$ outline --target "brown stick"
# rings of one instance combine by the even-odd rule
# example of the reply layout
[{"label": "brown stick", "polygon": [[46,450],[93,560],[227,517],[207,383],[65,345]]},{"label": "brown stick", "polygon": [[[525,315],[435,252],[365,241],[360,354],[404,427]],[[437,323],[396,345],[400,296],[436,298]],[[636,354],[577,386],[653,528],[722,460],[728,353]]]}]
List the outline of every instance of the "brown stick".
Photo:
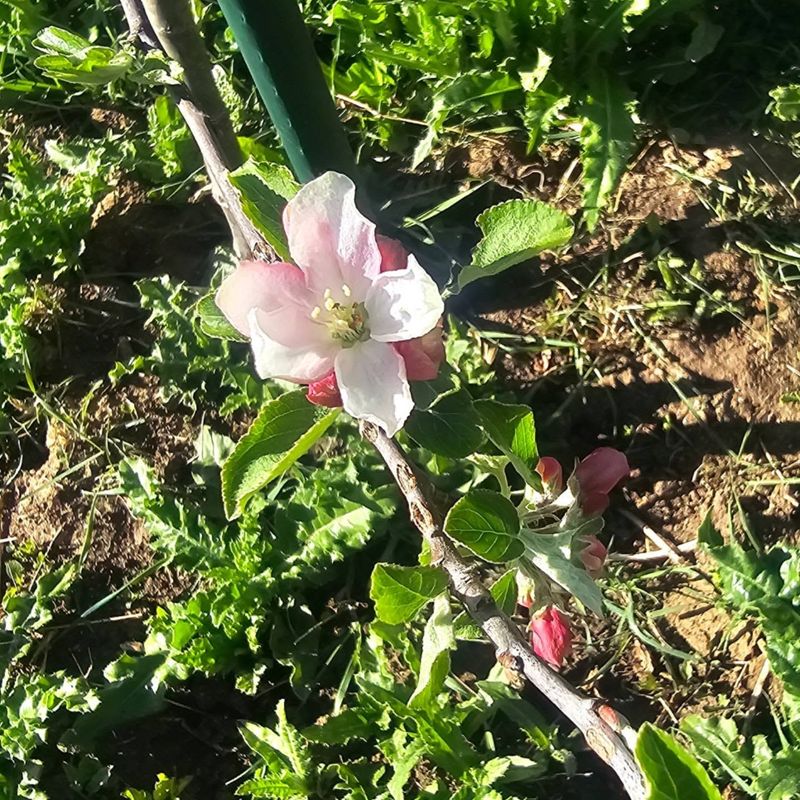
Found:
[{"label": "brown stick", "polygon": [[[187,85],[170,88],[170,94],[195,139],[202,156],[214,198],[224,214],[231,230],[235,252],[239,258],[261,258],[268,261],[276,260],[276,255],[243,211],[237,192],[228,179],[229,172],[241,164],[241,155],[227,111],[213,82],[210,62],[197,30],[189,16],[190,25],[171,25],[174,15],[180,18],[190,13],[185,0],[146,0],[146,10],[144,0],[124,0],[123,8],[131,34],[143,50],[165,49],[164,42],[168,43],[170,50],[168,54],[181,58],[200,49],[204,57],[188,67],[185,62],[179,61],[187,78]],[[211,103],[216,111],[210,112],[206,103]],[[150,11],[156,19],[157,25],[149,15]],[[200,96],[195,96],[191,90],[199,92]]]},{"label": "brown stick", "polygon": [[494,646],[500,663],[521,673],[576,725],[584,735],[588,745],[616,772],[631,800],[644,800],[646,792],[644,778],[623,734],[633,732],[611,708],[580,693],[532,652],[515,623],[499,609],[493,598],[471,566],[460,554],[442,529],[441,516],[426,495],[415,472],[400,447],[377,426],[363,421],[359,424],[362,436],[374,446],[383,459],[408,503],[411,519],[429,545],[432,562],[446,571],[450,579],[451,589]]},{"label": "brown stick", "polygon": [[223,101],[213,77],[211,61],[192,14],[188,0],[141,0],[146,16],[165,54],[181,66],[188,94],[204,113],[219,145],[218,155],[227,169],[233,170],[242,165],[242,156],[228,110]]}]

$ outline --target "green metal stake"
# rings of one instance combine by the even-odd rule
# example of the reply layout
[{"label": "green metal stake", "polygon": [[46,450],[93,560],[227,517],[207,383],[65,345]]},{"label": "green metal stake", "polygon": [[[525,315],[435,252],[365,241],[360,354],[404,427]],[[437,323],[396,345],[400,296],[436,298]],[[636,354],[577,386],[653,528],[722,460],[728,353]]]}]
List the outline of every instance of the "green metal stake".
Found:
[{"label": "green metal stake", "polygon": [[356,179],[356,165],[299,8],[295,0],[219,0],[220,6],[253,78],[257,89],[276,128],[297,178],[303,183],[328,170],[335,170]]}]

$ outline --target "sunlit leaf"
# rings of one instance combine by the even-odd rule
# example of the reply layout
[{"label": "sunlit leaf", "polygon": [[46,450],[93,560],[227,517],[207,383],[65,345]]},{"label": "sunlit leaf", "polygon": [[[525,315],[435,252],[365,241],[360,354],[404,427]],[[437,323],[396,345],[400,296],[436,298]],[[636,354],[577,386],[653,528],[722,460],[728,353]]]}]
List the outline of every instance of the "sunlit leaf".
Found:
[{"label": "sunlit leaf", "polygon": [[448,584],[447,575],[439,568],[422,566],[406,567],[396,565],[379,563],[374,568],[371,581],[370,596],[375,603],[376,617],[389,624],[398,624],[407,622],[414,618],[427,603],[446,589]]},{"label": "sunlit leaf", "polygon": [[633,148],[634,138],[634,124],[627,106],[632,97],[619,79],[604,70],[598,69],[589,76],[590,94],[583,108],[583,124],[581,132],[584,196],[584,219],[588,229],[593,230],[598,222],[601,210],[605,207],[617,187]]},{"label": "sunlit leaf", "polygon": [[635,749],[635,754],[645,776],[648,789],[647,800],[721,800],[720,794],[699,762],[670,735],[646,722],[639,731]]},{"label": "sunlit leaf", "polygon": [[510,561],[521,556],[525,548],[519,537],[520,523],[516,509],[510,501],[499,493],[480,489],[472,491],[458,501],[450,510],[445,520],[444,527],[447,534],[487,561],[498,562]]},{"label": "sunlit leaf", "polygon": [[458,277],[458,290],[477,280],[493,276],[546,250],[555,250],[565,245],[573,235],[573,225],[565,213],[541,201],[530,199],[514,199],[488,209],[481,214],[476,221],[484,236],[473,251],[471,264],[464,267]]},{"label": "sunlit leaf", "polygon": [[248,432],[237,444],[234,450],[225,462],[222,471],[222,492],[226,515],[231,520],[241,514],[248,499],[255,493],[285,472],[299,458],[305,454],[334,421],[339,412],[308,403],[303,390],[286,394],[268,403],[264,406]]}]

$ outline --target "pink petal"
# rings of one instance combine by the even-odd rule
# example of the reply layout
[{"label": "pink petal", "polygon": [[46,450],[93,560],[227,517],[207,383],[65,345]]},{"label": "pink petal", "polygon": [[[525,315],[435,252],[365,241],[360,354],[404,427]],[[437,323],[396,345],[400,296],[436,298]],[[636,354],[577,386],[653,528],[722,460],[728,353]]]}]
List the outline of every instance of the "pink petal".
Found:
[{"label": "pink petal", "polygon": [[375,226],[359,212],[355,204],[355,186],[348,177],[329,171],[302,187],[284,209],[283,220],[292,257],[304,272],[309,289],[320,295],[329,289],[335,300],[343,301],[342,286],[347,285],[354,301],[363,301],[372,282],[380,272],[381,257],[375,235]]},{"label": "pink petal", "polygon": [[442,325],[440,320],[436,327],[421,337],[401,342],[395,342],[393,346],[402,357],[405,363],[407,376],[409,380],[419,381],[432,380],[437,377],[440,365],[445,356],[445,351],[442,336]]},{"label": "pink petal", "polygon": [[325,333],[324,327],[299,314],[295,315],[294,326],[282,331],[281,341],[272,334],[290,317],[285,311],[272,315],[257,309],[252,309],[249,316],[251,345],[253,350],[256,370],[261,378],[277,378],[303,384],[312,383],[326,376],[333,368],[335,356],[340,347]]},{"label": "pink petal", "polygon": [[588,573],[593,577],[597,577],[601,574],[607,555],[607,548],[595,535],[592,534],[577,538],[577,545],[580,547],[579,554],[580,559]]},{"label": "pink petal", "polygon": [[582,494],[590,495],[597,493],[608,494],[616,485],[630,474],[630,467],[624,454],[618,450],[608,447],[602,447],[596,449],[580,462],[576,468],[575,472]]},{"label": "pink petal", "polygon": [[556,668],[560,668],[563,664],[564,658],[571,652],[572,636],[568,621],[564,615],[553,606],[549,606],[539,615],[532,620],[529,627],[531,636],[531,643],[535,654]]},{"label": "pink petal", "polygon": [[382,427],[389,436],[393,436],[403,425],[414,407],[403,359],[391,346],[370,339],[338,352],[335,362],[335,372],[345,410],[355,418],[366,420]]},{"label": "pink petal", "polygon": [[379,250],[381,257],[380,272],[384,272],[405,269],[407,265],[409,254],[405,247],[397,240],[377,233],[376,237]]},{"label": "pink petal", "polygon": [[580,503],[583,513],[587,516],[594,516],[602,514],[608,508],[610,501],[607,494],[600,492],[596,492],[589,494],[580,493]]},{"label": "pink petal", "polygon": [[250,335],[250,327],[248,317],[251,309],[256,308],[271,312],[287,307],[305,306],[312,300],[306,288],[302,271],[292,264],[277,262],[243,261],[223,282],[217,292],[215,299],[216,304],[235,328],[246,337]]},{"label": "pink petal", "polygon": [[380,273],[370,288],[365,301],[365,306],[369,316],[370,336],[380,342],[397,342],[424,336],[436,326],[445,308],[438,287],[413,256],[409,256],[406,269]]},{"label": "pink petal", "polygon": [[536,467],[536,471],[540,476],[544,484],[553,494],[557,494],[561,492],[563,487],[563,478],[562,467],[556,458],[545,456],[539,459]]},{"label": "pink petal", "polygon": [[334,408],[342,406],[342,400],[335,373],[332,371],[326,376],[310,384],[308,388],[307,397],[310,402],[317,405]]}]

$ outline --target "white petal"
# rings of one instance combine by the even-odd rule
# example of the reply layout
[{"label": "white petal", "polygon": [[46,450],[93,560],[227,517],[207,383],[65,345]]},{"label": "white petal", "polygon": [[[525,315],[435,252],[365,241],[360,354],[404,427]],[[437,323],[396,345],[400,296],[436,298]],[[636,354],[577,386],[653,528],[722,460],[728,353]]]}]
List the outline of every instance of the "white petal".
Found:
[{"label": "white petal", "polygon": [[297,326],[286,336],[281,338],[292,341],[288,343],[275,340],[269,331],[276,320],[270,319],[270,315],[257,309],[252,309],[249,315],[251,345],[253,350],[256,370],[261,378],[278,378],[298,383],[310,383],[323,377],[333,369],[334,359],[339,347],[329,336],[322,335],[325,329],[306,319],[296,319]]},{"label": "white petal", "polygon": [[368,323],[371,337],[380,342],[402,341],[423,336],[436,326],[444,310],[444,306],[438,287],[413,256],[409,256],[407,269],[381,273],[370,288],[365,304],[369,317]]},{"label": "white petal", "polygon": [[413,409],[413,402],[402,357],[388,344],[368,340],[350,348],[341,350],[335,358],[335,372],[345,410],[354,417],[372,422],[382,427],[389,436],[393,436],[403,425]]},{"label": "white petal", "polygon": [[313,306],[312,297],[305,285],[304,276],[299,268],[291,264],[277,262],[243,261],[237,267],[222,283],[217,292],[215,299],[216,304],[238,331],[248,337],[250,332],[249,313],[254,307],[272,313],[284,308],[309,307]]},{"label": "white petal", "polygon": [[355,204],[355,186],[347,176],[329,171],[302,187],[286,206],[283,219],[292,259],[305,271],[309,288],[320,294],[329,289],[336,300],[345,301],[347,294],[340,294],[343,286],[347,286],[354,301],[362,301],[370,285],[379,272],[381,260],[375,234],[375,226],[359,212]]}]

